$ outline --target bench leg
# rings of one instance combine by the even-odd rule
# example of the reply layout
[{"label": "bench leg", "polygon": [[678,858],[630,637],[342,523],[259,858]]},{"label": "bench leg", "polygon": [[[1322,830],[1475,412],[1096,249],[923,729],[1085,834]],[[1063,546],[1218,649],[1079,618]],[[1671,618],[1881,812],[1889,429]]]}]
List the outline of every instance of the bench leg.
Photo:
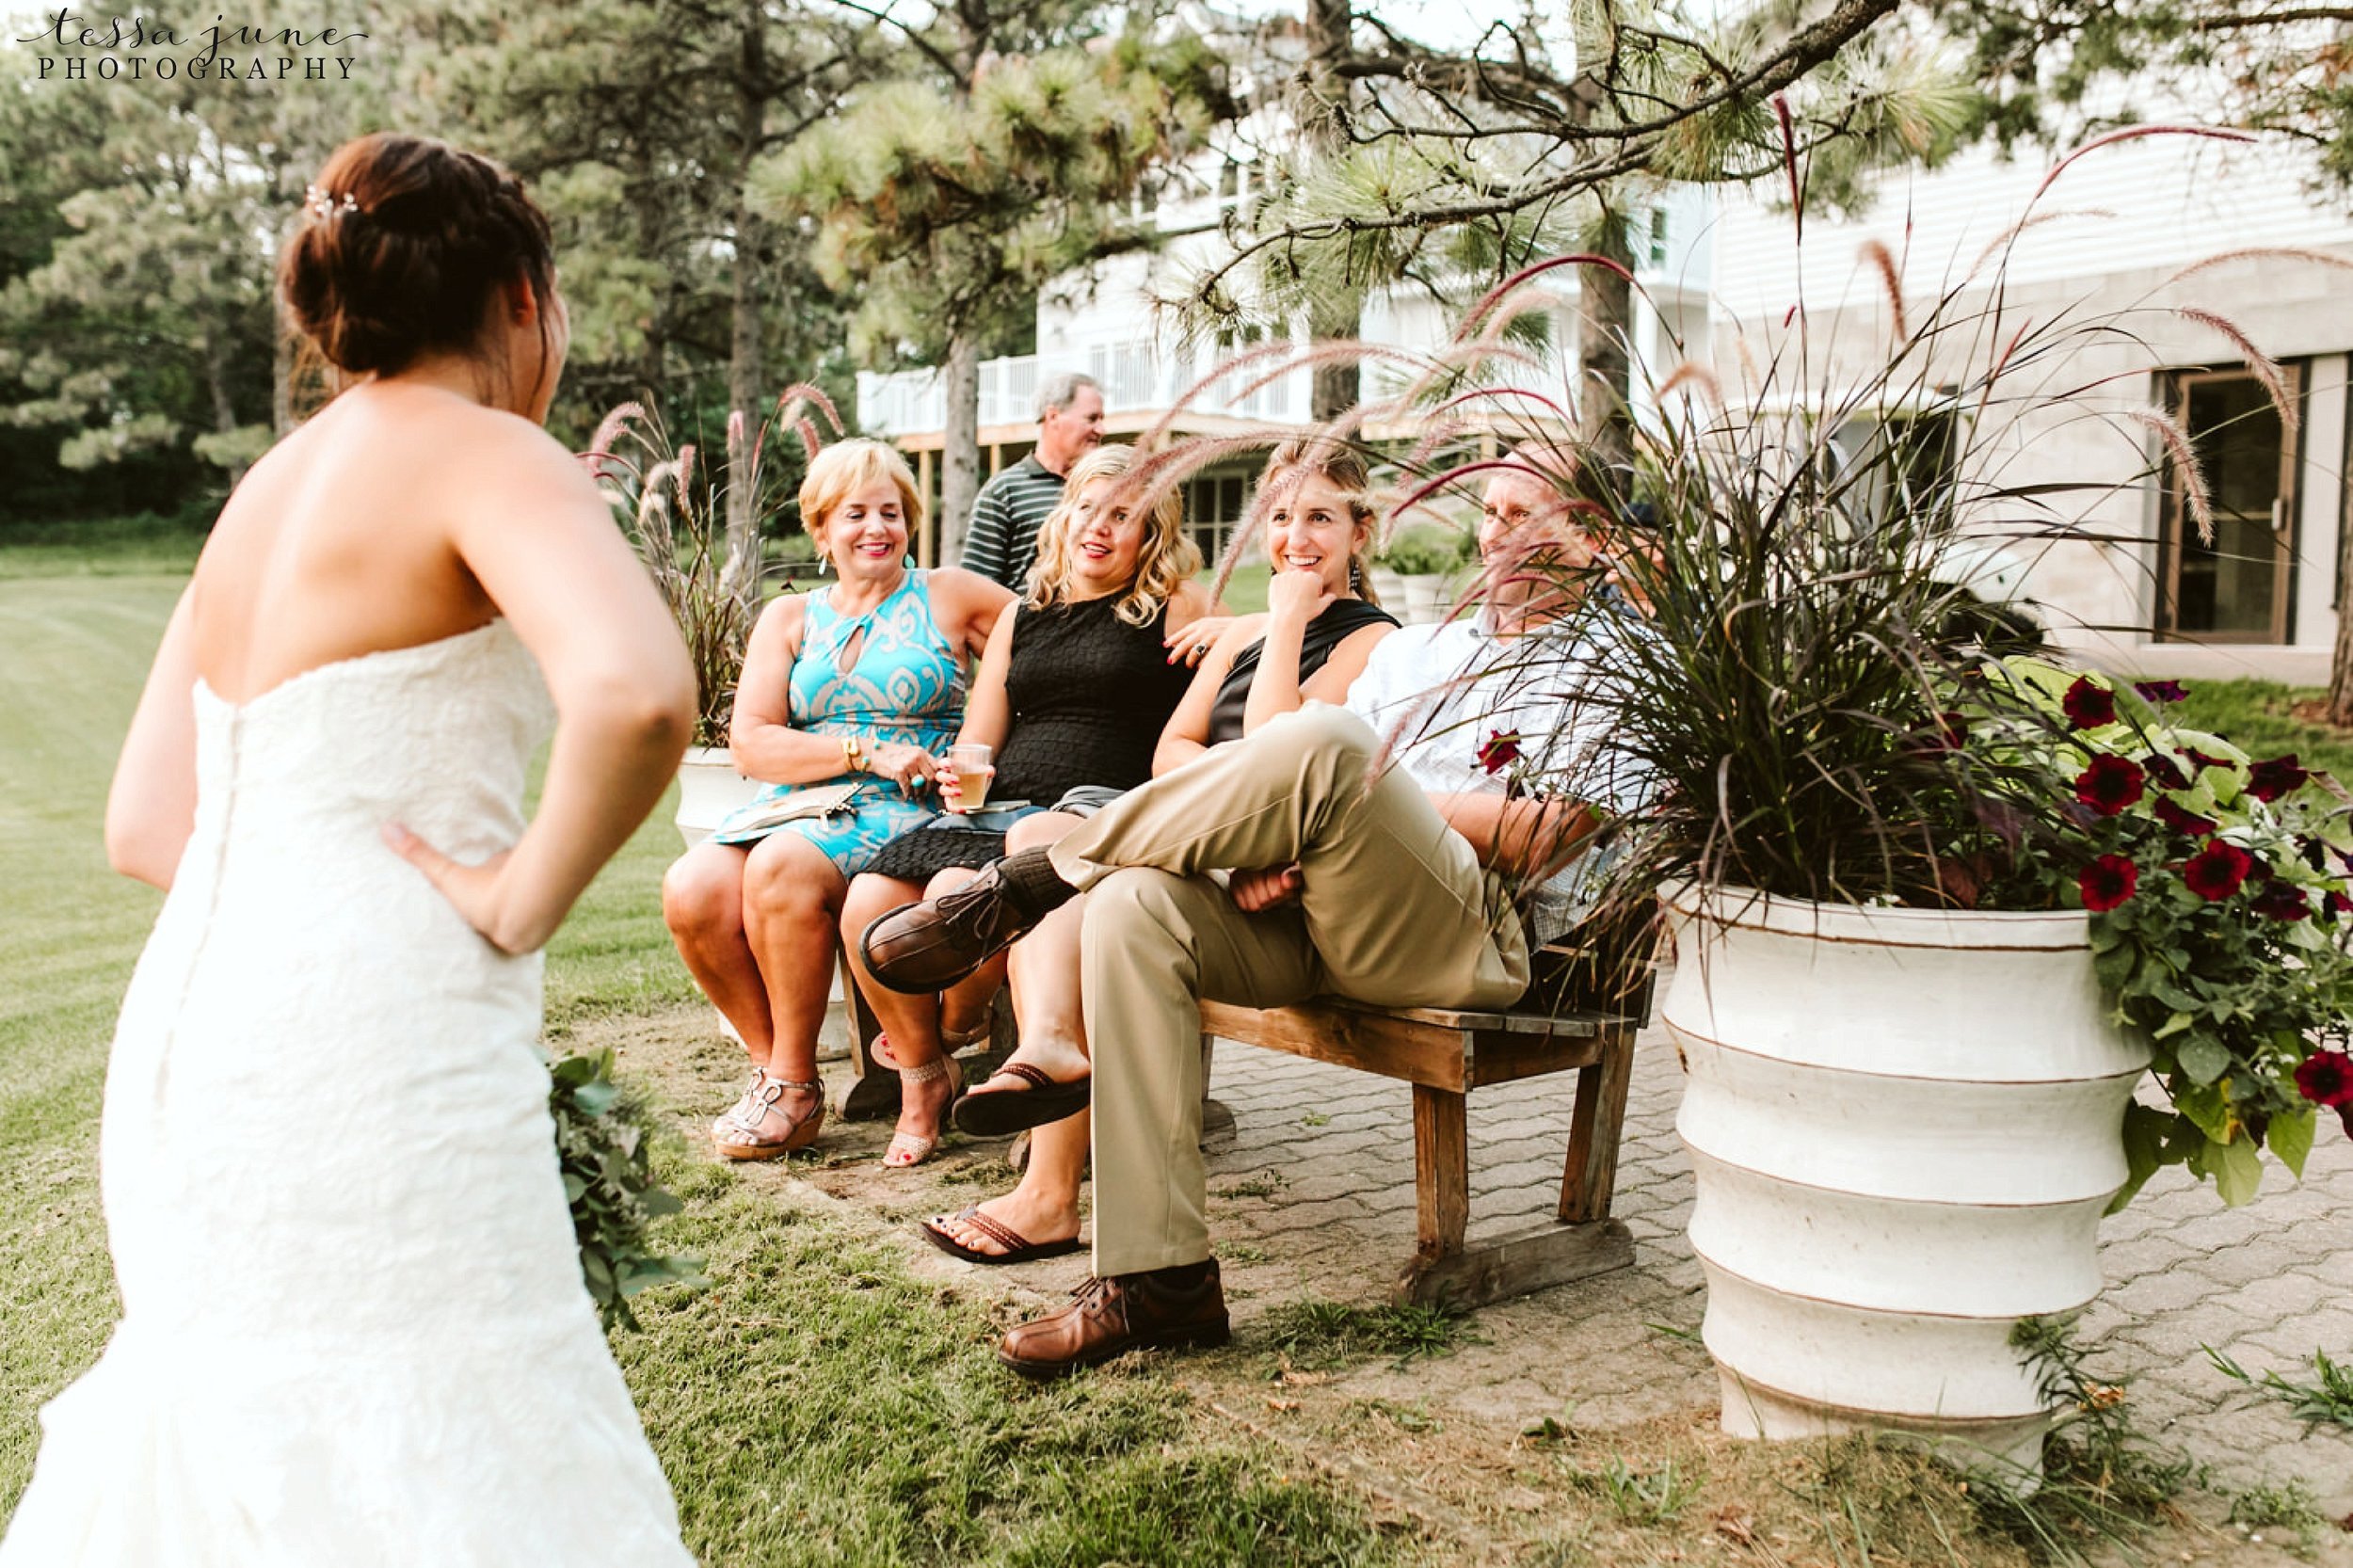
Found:
[{"label": "bench leg", "polygon": [[[1549,1223],[1468,1246],[1466,1240],[1468,1208],[1466,1096],[1416,1085],[1414,1092],[1419,1229],[1417,1253],[1391,1290],[1396,1303],[1466,1309],[1529,1291],[1628,1266],[1633,1258],[1632,1240],[1623,1224],[1613,1222],[1569,1224]],[[1615,1121],[1610,1121],[1608,1146],[1614,1160]],[[1621,1071],[1617,1105],[1623,1107],[1625,1077]]]},{"label": "bench leg", "polygon": [[1416,1084],[1413,1089],[1414,1125],[1417,1173],[1418,1259],[1425,1261],[1459,1255],[1464,1250],[1469,1206],[1466,1095]]},{"label": "bench leg", "polygon": [[1604,1219],[1609,1214],[1630,1079],[1635,1040],[1629,1030],[1609,1037],[1598,1064],[1579,1070],[1563,1181],[1558,1213],[1561,1221],[1577,1224]]},{"label": "bench leg", "polygon": [[[874,1061],[872,1044],[882,1034],[880,1024],[857,986],[845,953],[837,958],[850,1045],[853,1080],[840,1097],[838,1112],[844,1120],[896,1118],[900,1105],[900,1082],[896,1070]],[[993,1074],[1017,1046],[1018,1034],[1008,990],[1000,987],[993,998],[989,1045],[958,1059],[969,1082],[978,1083]]]},{"label": "bench leg", "polygon": [[880,1025],[858,988],[845,954],[837,958],[849,1041],[853,1079],[840,1096],[837,1112],[845,1120],[864,1120],[897,1116],[901,1088],[896,1071],[876,1062],[872,1046],[881,1032]]}]

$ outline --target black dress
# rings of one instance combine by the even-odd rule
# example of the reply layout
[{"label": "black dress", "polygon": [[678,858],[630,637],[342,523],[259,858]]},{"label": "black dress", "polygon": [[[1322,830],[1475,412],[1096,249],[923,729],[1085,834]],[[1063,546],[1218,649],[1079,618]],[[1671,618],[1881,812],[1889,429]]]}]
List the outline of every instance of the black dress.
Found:
[{"label": "black dress", "polygon": [[[1324,665],[1334,650],[1351,634],[1371,624],[1400,625],[1394,616],[1362,599],[1338,599],[1329,605],[1307,626],[1303,637],[1298,680],[1303,684]],[[1250,685],[1259,665],[1263,638],[1239,653],[1218,690],[1211,713],[1207,743],[1213,745],[1242,737]]]},{"label": "black dress", "polygon": [[[1087,786],[1125,791],[1150,778],[1157,741],[1193,678],[1187,665],[1168,662],[1165,608],[1146,626],[1130,625],[1114,614],[1115,597],[1017,610],[1006,679],[1012,719],[989,790],[991,799],[1051,806],[1070,790]],[[957,824],[952,816],[906,832],[884,846],[869,870],[919,884],[944,868],[984,866],[1004,854],[1004,833]]]}]

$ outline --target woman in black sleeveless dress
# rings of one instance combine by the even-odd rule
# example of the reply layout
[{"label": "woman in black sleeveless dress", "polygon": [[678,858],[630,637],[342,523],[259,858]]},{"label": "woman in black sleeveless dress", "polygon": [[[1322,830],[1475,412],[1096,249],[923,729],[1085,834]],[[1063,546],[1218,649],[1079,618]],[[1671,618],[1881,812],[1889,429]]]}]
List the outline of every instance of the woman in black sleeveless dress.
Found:
[{"label": "woman in black sleeveless dress", "polygon": [[[1272,576],[1267,614],[1239,617],[1220,629],[1156,748],[1154,773],[1168,772],[1212,745],[1242,735],[1307,700],[1340,701],[1379,640],[1399,623],[1362,594],[1362,559],[1371,547],[1377,515],[1363,460],[1352,451],[1295,440],[1272,453],[1257,493]],[[1079,1190],[1088,1151],[1085,1038],[1078,1006],[1078,899],[1067,904],[1011,949],[1022,1044],[998,1078],[961,1099],[952,1115],[968,1133],[1035,1126],[1029,1164],[1014,1191],[955,1215],[933,1217],[921,1228],[943,1250],[978,1262],[1000,1263],[1067,1251],[1077,1246]],[[1032,1018],[1054,1020],[1054,1028],[1032,1030]],[[1026,834],[1016,828],[1013,847],[1024,847]]]},{"label": "woman in black sleeveless dress", "polygon": [[[1001,614],[984,654],[955,744],[988,745],[997,753],[990,777],[969,781],[970,793],[985,792],[984,809],[956,814],[965,781],[944,767],[938,778],[951,813],[886,844],[844,898],[840,928],[858,984],[888,1039],[910,1046],[905,1054],[926,1059],[934,1036],[951,1051],[984,1029],[988,1000],[1006,971],[989,966],[940,1000],[891,992],[864,972],[858,939],[868,923],[890,908],[952,888],[1010,848],[1051,840],[1119,792],[1148,778],[1161,726],[1187,688],[1191,672],[1167,657],[1168,631],[1193,623],[1212,607],[1207,590],[1192,581],[1201,558],[1182,529],[1181,504],[1173,488],[1149,512],[1126,505],[1120,492],[1133,449],[1106,445],[1080,459],[1066,480],[1064,503],[1043,526],[1029,595]],[[899,1134],[884,1159],[893,1168],[928,1158],[936,1141]],[[931,1069],[902,1069],[902,1082],[929,1081],[951,1071],[942,1056]],[[1042,993],[1057,1000],[1064,987],[1048,984]],[[959,1017],[978,1026],[955,1031]]]}]

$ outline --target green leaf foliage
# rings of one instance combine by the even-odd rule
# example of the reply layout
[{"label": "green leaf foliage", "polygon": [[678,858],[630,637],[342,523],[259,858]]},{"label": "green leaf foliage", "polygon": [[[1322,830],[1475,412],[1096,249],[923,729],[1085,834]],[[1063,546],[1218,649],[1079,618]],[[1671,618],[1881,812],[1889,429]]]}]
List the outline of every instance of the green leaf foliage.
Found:
[{"label": "green leaf foliage", "polygon": [[554,1119],[559,1159],[581,1254],[584,1279],[607,1328],[637,1326],[628,1298],[653,1285],[674,1283],[698,1288],[705,1284],[699,1259],[655,1251],[649,1230],[651,1220],[680,1211],[679,1199],[655,1185],[647,1123],[640,1110],[611,1078],[612,1052],[571,1054],[550,1063],[550,1111]]}]

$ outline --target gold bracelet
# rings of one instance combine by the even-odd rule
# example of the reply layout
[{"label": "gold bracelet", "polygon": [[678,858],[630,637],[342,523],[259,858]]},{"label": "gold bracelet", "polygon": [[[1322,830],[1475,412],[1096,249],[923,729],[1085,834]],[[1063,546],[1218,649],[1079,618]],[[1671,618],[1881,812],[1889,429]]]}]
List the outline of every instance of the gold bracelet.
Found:
[{"label": "gold bracelet", "polygon": [[869,771],[861,742],[855,736],[846,736],[839,739],[847,771],[861,773]]}]

